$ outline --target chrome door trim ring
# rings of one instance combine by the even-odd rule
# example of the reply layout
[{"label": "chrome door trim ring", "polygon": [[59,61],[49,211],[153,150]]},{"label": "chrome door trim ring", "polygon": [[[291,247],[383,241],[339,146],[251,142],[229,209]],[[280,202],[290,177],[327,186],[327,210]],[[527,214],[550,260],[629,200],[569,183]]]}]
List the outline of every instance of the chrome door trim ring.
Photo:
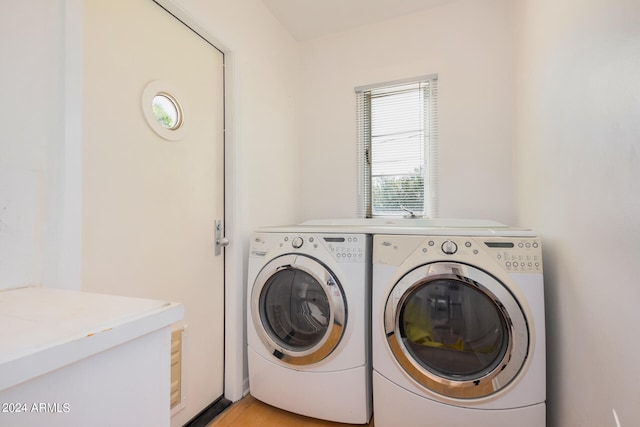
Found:
[{"label": "chrome door trim ring", "polygon": [[[515,379],[522,368],[528,356],[530,342],[528,325],[522,309],[507,287],[494,277],[475,267],[457,262],[435,262],[420,266],[404,275],[392,288],[385,303],[384,316],[384,326],[387,345],[397,361],[408,375],[421,386],[438,394],[451,398],[472,399],[485,397],[495,393],[504,388]],[[481,377],[467,380],[454,380],[437,375],[426,369],[411,356],[402,339],[399,329],[401,308],[407,297],[414,289],[434,280],[448,278],[467,283],[482,292],[494,301],[507,326],[508,342],[506,351],[502,359],[493,370]]]},{"label": "chrome door trim ring", "polygon": [[[346,329],[348,311],[343,289],[335,276],[325,265],[310,257],[298,254],[286,254],[275,258],[265,265],[257,276],[252,287],[251,304],[252,315],[254,327],[262,342],[274,357],[288,364],[295,365],[308,365],[319,362],[327,357],[337,348]],[[282,346],[273,340],[263,325],[260,310],[260,301],[263,289],[268,280],[276,273],[287,268],[303,271],[312,276],[322,287],[329,302],[330,310],[329,326],[325,334],[317,344],[310,348],[303,351],[293,351]]]}]

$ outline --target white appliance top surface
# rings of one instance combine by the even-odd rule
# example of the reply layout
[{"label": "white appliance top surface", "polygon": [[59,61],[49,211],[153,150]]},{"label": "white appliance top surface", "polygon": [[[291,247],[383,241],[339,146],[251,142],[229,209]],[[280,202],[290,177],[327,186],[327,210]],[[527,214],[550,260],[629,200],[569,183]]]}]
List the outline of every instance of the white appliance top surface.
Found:
[{"label": "white appliance top surface", "polygon": [[36,287],[24,287],[0,291],[0,383],[0,390],[109,348],[180,320],[183,316],[183,308],[181,304],[163,301]]},{"label": "white appliance top surface", "polygon": [[532,237],[537,235],[530,229],[511,227],[495,221],[486,220],[409,218],[389,219],[375,218],[371,219],[332,219],[307,221],[297,225],[290,225],[270,227],[262,227],[256,231],[263,232],[321,233],[339,233],[390,234],[468,236],[509,236]]},{"label": "white appliance top surface", "polygon": [[459,219],[437,218],[347,218],[345,219],[326,219],[310,220],[302,223],[301,225],[317,225],[352,226],[379,226],[402,227],[422,227],[467,228],[503,228],[509,226],[495,221],[482,219]]}]

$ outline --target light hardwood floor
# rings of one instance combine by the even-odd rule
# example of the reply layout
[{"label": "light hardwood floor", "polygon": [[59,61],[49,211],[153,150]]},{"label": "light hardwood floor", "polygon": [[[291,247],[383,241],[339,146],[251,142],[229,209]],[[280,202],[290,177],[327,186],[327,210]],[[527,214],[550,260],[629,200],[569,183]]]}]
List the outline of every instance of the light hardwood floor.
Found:
[{"label": "light hardwood floor", "polygon": [[[206,427],[263,427],[267,426],[290,427],[356,427],[359,425],[338,423],[310,418],[295,414],[267,405],[249,395],[228,408]],[[374,427],[373,420],[366,425],[360,425],[364,427]]]}]

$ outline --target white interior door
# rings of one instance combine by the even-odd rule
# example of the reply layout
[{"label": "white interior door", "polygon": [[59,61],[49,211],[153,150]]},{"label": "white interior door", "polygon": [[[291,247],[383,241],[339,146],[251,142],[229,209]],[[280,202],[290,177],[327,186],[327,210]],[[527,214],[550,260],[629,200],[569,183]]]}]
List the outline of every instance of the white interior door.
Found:
[{"label": "white interior door", "polygon": [[[179,301],[185,308],[185,336],[183,349],[182,408],[172,418],[172,425],[182,425],[223,394],[224,255],[216,255],[214,220],[223,218],[224,207],[223,54],[151,0],[86,0],[84,5],[83,90],[83,149],[82,290]],[[165,93],[182,107],[181,125],[174,130],[165,128],[153,119],[151,102],[156,93]]]}]

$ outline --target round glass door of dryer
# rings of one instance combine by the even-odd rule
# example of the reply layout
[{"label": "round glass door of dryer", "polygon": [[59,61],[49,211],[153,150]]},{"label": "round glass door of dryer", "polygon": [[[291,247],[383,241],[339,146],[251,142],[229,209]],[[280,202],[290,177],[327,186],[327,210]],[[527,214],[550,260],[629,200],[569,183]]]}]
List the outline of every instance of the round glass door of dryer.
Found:
[{"label": "round glass door of dryer", "polygon": [[458,263],[442,262],[422,266],[408,273],[396,283],[386,303],[385,310],[385,329],[388,344],[394,356],[403,369],[421,386],[446,397],[469,399],[485,397],[497,392],[516,378],[526,360],[529,349],[529,331],[523,311],[509,290],[495,278],[474,267]]},{"label": "round glass door of dryer", "polygon": [[404,342],[409,353],[420,365],[437,375],[451,380],[472,379],[483,376],[495,369],[504,356],[508,346],[508,331],[506,320],[492,300],[484,293],[458,280],[442,278],[430,281],[416,287],[407,295],[398,317],[399,328],[405,338]]},{"label": "round glass door of dryer", "polygon": [[264,267],[256,279],[252,292],[251,307],[254,326],[262,342],[273,356],[283,362],[293,365],[307,365],[319,362],[328,356],[336,349],[344,334],[347,320],[347,309],[343,290],[335,276],[327,267],[316,260],[302,255],[284,255],[273,260]]}]

